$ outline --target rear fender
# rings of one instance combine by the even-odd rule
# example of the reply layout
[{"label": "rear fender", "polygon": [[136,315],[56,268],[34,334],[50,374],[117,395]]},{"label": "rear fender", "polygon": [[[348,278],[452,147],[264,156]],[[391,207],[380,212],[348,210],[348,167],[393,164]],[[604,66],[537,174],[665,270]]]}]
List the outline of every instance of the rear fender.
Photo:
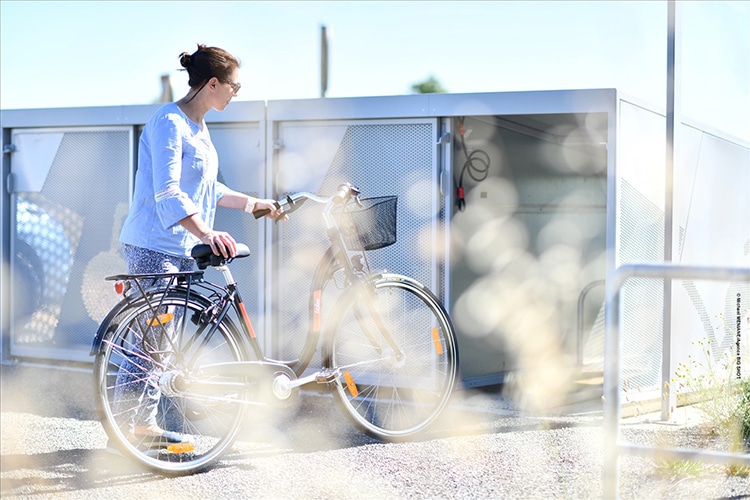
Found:
[{"label": "rear fender", "polygon": [[113,307],[100,324],[95,335],[89,355],[93,356],[97,354],[102,343],[104,335],[110,330],[117,327],[118,323],[113,320],[126,308],[134,302],[126,297]]},{"label": "rear fender", "polygon": [[[99,350],[105,334],[112,329],[117,327],[118,323],[114,320],[123,310],[135,304],[139,301],[143,301],[143,297],[140,293],[136,291],[127,296],[114,306],[102,321],[99,326],[97,332],[93,341],[91,350],[89,356],[95,356]],[[145,289],[146,296],[152,298],[155,293],[162,292],[163,289],[156,287]]]}]

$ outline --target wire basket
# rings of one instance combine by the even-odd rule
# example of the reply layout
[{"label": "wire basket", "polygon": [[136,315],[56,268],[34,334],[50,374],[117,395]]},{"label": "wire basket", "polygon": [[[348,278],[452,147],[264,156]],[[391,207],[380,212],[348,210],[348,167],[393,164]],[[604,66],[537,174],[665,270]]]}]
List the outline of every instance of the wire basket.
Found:
[{"label": "wire basket", "polygon": [[334,214],[336,223],[348,250],[355,251],[380,249],[396,243],[396,220],[397,196],[386,196],[361,199],[361,207],[355,204],[351,204],[342,211]]}]

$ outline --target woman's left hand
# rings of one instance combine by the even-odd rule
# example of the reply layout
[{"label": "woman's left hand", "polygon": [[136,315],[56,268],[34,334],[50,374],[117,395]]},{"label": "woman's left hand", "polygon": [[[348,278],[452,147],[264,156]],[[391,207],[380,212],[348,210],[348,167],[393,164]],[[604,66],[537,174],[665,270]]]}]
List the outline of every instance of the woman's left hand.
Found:
[{"label": "woman's left hand", "polygon": [[[269,199],[258,199],[255,203],[253,209],[253,213],[262,212],[267,210],[269,211],[263,215],[266,217],[276,220],[282,213],[281,209],[277,207],[275,200]],[[288,218],[285,214],[278,220],[287,220]]]}]

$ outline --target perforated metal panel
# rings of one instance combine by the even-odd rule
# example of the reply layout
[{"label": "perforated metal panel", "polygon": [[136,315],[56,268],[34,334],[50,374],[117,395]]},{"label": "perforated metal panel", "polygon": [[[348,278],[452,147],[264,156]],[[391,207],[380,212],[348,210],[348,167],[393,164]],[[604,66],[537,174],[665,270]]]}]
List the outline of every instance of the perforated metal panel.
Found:
[{"label": "perforated metal panel", "polygon": [[[60,129],[53,132],[58,138],[50,142],[50,130],[22,130],[13,135],[14,144],[21,144],[11,159],[11,173],[20,180],[11,201],[14,225],[11,240],[11,355],[86,361],[91,341],[101,318],[118,298],[102,277],[124,271],[124,263],[118,254],[117,236],[128,207],[132,158],[132,129],[122,127],[114,129]],[[33,144],[48,145],[35,150]]]},{"label": "perforated metal panel", "polygon": [[[436,226],[441,221],[440,202],[436,174],[435,120],[415,121],[404,122],[343,124],[347,127],[337,147],[332,148],[327,170],[321,172],[311,189],[322,195],[332,195],[341,182],[351,182],[361,189],[364,197],[395,195],[399,196],[397,216],[397,242],[392,246],[368,252],[368,258],[372,269],[390,271],[412,276],[438,293],[441,283],[436,267]],[[308,326],[308,296],[315,267],[327,246],[320,206],[303,206],[287,223],[279,225],[278,251],[279,259],[274,271],[275,298],[273,307],[275,324],[275,355],[286,359],[298,354]],[[292,134],[285,135],[283,126],[279,133],[287,156],[280,155],[277,170],[282,178],[294,156],[291,151],[306,151],[317,139],[317,135],[329,134],[330,124],[317,126],[313,123],[302,134],[297,126]],[[323,298],[328,307],[333,304],[336,292]]]},{"label": "perforated metal panel", "polygon": [[[659,280],[633,279],[624,286],[622,292],[622,315],[621,332],[623,344],[622,351],[623,378],[626,390],[649,389],[659,386],[662,348],[661,342],[663,327],[663,282]],[[664,213],[631,185],[623,179],[621,186],[620,219],[620,258],[623,263],[636,262],[659,262],[663,260],[663,239]]]},{"label": "perforated metal panel", "polygon": [[[664,233],[665,223],[664,206],[665,152],[664,116],[625,101],[619,101],[617,178],[609,181],[616,183],[618,189],[616,231],[617,237],[616,266],[628,263],[662,262],[664,258]],[[621,323],[622,353],[621,357],[624,391],[645,393],[658,390],[661,379],[663,325],[664,304],[662,280],[629,280],[622,290]]]},{"label": "perforated metal panel", "polygon": [[[255,122],[239,124],[213,124],[209,126],[211,137],[219,157],[219,170],[218,179],[231,189],[256,197],[267,197],[264,190],[265,168],[263,129]],[[214,224],[215,229],[229,232],[237,242],[248,245],[251,251],[250,257],[235,260],[231,265],[231,270],[247,308],[248,313],[260,338],[267,332],[261,327],[264,303],[263,296],[263,288],[264,268],[266,264],[264,251],[265,241],[264,221],[255,220],[251,215],[235,210],[218,207]],[[207,279],[216,283],[223,284],[223,280],[219,273],[211,267],[204,272]]]}]

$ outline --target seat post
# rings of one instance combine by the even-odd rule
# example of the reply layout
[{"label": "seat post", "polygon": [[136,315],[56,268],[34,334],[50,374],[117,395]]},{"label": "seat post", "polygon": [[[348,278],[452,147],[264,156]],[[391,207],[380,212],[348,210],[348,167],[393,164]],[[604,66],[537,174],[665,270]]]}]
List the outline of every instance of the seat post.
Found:
[{"label": "seat post", "polygon": [[223,277],[227,286],[232,285],[237,285],[230,270],[228,265],[224,264],[219,266],[215,266],[215,268]]}]

